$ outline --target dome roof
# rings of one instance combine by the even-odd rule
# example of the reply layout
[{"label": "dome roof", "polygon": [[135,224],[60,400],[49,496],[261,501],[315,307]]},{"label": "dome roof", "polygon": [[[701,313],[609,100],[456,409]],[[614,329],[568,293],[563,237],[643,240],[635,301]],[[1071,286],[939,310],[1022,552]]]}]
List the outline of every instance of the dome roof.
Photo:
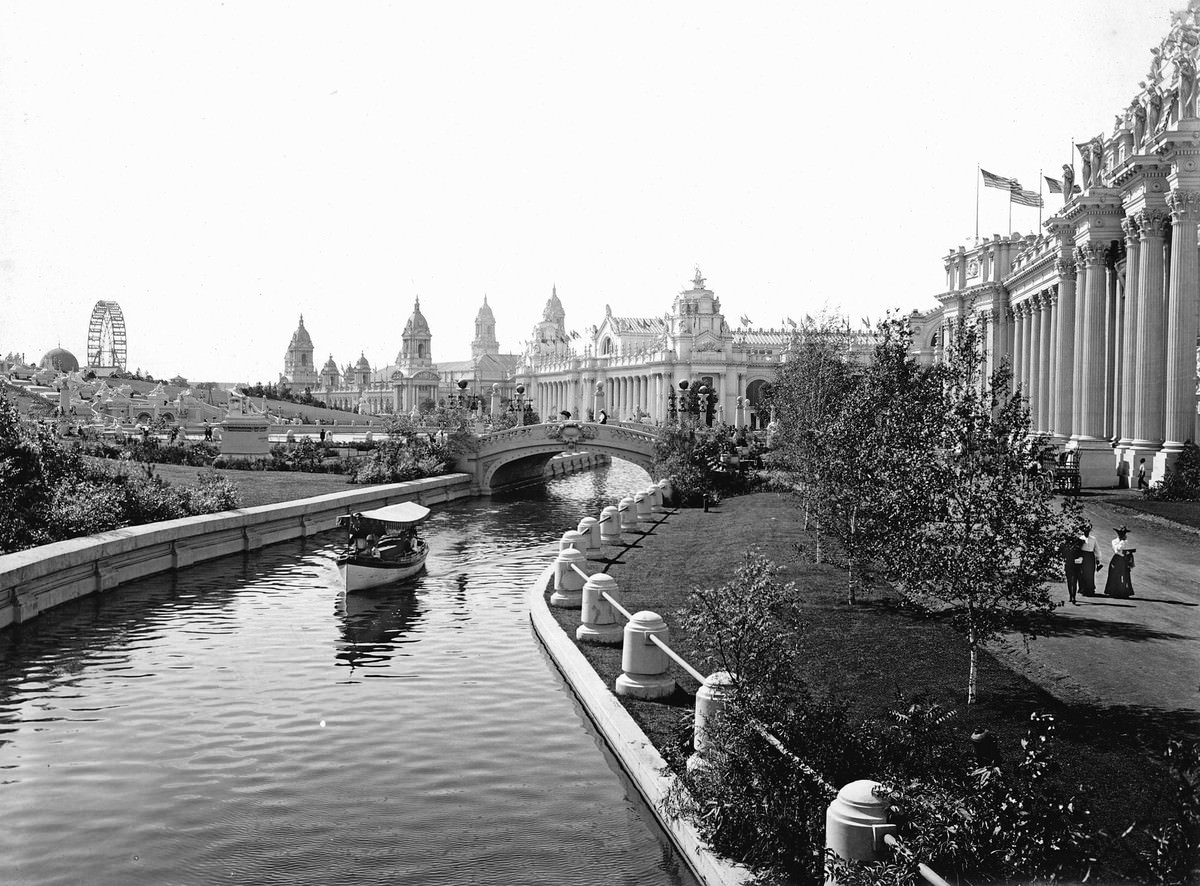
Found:
[{"label": "dome roof", "polygon": [[361,370],[370,370],[370,364],[365,357],[365,354],[360,353],[360,358],[356,364],[356,369]]},{"label": "dome roof", "polygon": [[339,370],[337,365],[331,354],[323,367],[322,372],[335,374],[339,374]]},{"label": "dome roof", "polygon": [[483,304],[477,314],[476,319],[480,321],[484,320],[493,321],[495,320],[492,310],[488,304],[486,295],[485,294]]},{"label": "dome roof", "polygon": [[419,298],[415,300],[414,310],[405,327],[403,335],[408,336],[418,335],[427,336],[431,335],[430,328],[426,319],[420,311]]},{"label": "dome roof", "polygon": [[39,369],[53,369],[63,372],[74,372],[79,370],[79,364],[77,359],[70,351],[57,347],[47,352],[41,359],[39,363]]},{"label": "dome roof", "polygon": [[299,324],[291,339],[289,349],[300,348],[304,348],[313,349],[313,344],[311,338],[305,328],[302,313],[299,319]]},{"label": "dome roof", "polygon": [[543,312],[543,320],[561,320],[565,318],[565,311],[559,298],[556,291],[556,284],[552,288],[552,294]]}]

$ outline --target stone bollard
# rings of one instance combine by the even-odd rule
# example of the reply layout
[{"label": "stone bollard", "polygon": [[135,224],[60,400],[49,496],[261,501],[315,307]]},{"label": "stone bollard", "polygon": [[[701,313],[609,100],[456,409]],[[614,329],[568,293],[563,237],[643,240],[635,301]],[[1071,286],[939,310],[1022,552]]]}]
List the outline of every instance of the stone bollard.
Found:
[{"label": "stone bollard", "polygon": [[607,506],[601,511],[600,527],[601,540],[603,544],[620,545],[621,541],[620,512],[616,506]]},{"label": "stone bollard", "polygon": [[609,602],[603,598],[602,593],[607,593],[619,601],[620,597],[618,585],[613,577],[604,573],[595,573],[585,582],[582,592],[581,623],[576,632],[577,641],[609,645],[622,643],[624,630],[619,618],[619,614]]},{"label": "stone bollard", "polygon": [[657,482],[661,492],[662,499],[662,503],[665,509],[669,506],[669,502],[673,500],[674,491],[670,479],[664,478]]},{"label": "stone bollard", "polygon": [[854,861],[878,861],[886,856],[887,848],[883,841],[885,834],[896,832],[896,826],[887,824],[887,801],[873,793],[880,786],[878,782],[859,779],[844,786],[826,810],[826,846],[843,859]]},{"label": "stone bollard", "polygon": [[622,673],[615,681],[615,694],[645,699],[655,699],[669,696],[675,691],[675,679],[667,672],[669,664],[667,654],[649,640],[649,636],[656,636],[665,643],[670,634],[665,623],[658,614],[648,611],[642,611],[633,615],[623,630]]},{"label": "stone bollard", "polygon": [[652,497],[652,512],[659,514],[663,514],[668,510],[665,506],[663,493],[660,484],[652,484],[647,490],[647,495]]},{"label": "stone bollard", "polygon": [[574,548],[565,548],[559,552],[555,562],[554,590],[550,598],[550,604],[559,608],[578,609],[582,606],[582,590],[586,580],[570,567],[577,566],[582,569],[586,561],[585,554]]},{"label": "stone bollard", "polygon": [[293,429],[289,429],[286,433],[285,438],[286,443],[291,444],[295,443],[295,432]]},{"label": "stone bollard", "polygon": [[585,539],[583,550],[589,556],[596,554],[601,550],[601,534],[599,521],[592,517],[584,517],[579,521],[577,531],[584,535]]},{"label": "stone bollard", "polygon": [[651,523],[655,522],[656,518],[652,511],[652,499],[643,492],[638,492],[634,497],[637,521],[641,524]]},{"label": "stone bollard", "polygon": [[584,551],[586,539],[583,533],[576,530],[567,530],[562,536],[560,540],[560,551],[569,548],[573,548],[580,551]]},{"label": "stone bollard", "polygon": [[711,746],[706,731],[706,723],[722,710],[730,693],[733,682],[733,676],[728,671],[717,671],[707,677],[696,693],[693,743],[694,751],[687,761],[687,768],[689,772],[709,766],[717,749]]},{"label": "stone bollard", "polygon": [[374,440],[374,435],[372,431],[367,431],[365,435],[364,441],[367,443],[372,443]]},{"label": "stone bollard", "polygon": [[637,513],[635,507],[635,502],[632,497],[626,496],[619,501],[618,508],[620,519],[620,528],[622,532],[631,531],[637,529]]}]

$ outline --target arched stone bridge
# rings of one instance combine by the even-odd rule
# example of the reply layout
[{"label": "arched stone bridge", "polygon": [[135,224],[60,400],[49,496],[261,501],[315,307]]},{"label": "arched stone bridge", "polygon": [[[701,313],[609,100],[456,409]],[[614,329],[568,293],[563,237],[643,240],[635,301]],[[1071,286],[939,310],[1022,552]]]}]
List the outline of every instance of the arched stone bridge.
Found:
[{"label": "arched stone bridge", "polygon": [[485,494],[540,478],[546,465],[554,456],[567,452],[586,452],[601,453],[630,461],[650,471],[657,437],[654,433],[613,425],[584,422],[561,422],[524,426],[480,436],[478,450],[460,458],[456,468],[473,476],[473,491]]}]

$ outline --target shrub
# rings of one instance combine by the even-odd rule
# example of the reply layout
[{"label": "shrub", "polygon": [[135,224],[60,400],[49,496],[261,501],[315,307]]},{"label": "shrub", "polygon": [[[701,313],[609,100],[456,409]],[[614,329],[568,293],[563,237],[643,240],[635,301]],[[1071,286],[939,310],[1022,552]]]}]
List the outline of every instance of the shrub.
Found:
[{"label": "shrub", "polygon": [[1161,482],[1145,490],[1144,495],[1151,500],[1170,501],[1191,501],[1200,500],[1200,448],[1190,441],[1186,441],[1175,465],[1166,471],[1164,478]]}]

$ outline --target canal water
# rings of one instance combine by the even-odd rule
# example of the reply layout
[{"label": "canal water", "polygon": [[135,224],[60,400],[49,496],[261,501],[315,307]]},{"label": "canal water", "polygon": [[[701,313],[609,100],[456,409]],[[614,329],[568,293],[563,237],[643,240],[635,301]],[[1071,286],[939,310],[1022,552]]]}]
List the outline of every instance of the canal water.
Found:
[{"label": "canal water", "polygon": [[694,884],[607,753],[530,629],[524,598],[530,583],[552,559],[561,532],[649,479],[641,469],[616,460],[609,467],[557,480],[510,498],[495,497],[440,506],[425,527],[431,550],[425,575],[409,584],[348,597],[340,592],[333,558],[342,540],[331,533],[137,582],[60,607],[0,633],[0,877],[4,884],[464,884]]}]

